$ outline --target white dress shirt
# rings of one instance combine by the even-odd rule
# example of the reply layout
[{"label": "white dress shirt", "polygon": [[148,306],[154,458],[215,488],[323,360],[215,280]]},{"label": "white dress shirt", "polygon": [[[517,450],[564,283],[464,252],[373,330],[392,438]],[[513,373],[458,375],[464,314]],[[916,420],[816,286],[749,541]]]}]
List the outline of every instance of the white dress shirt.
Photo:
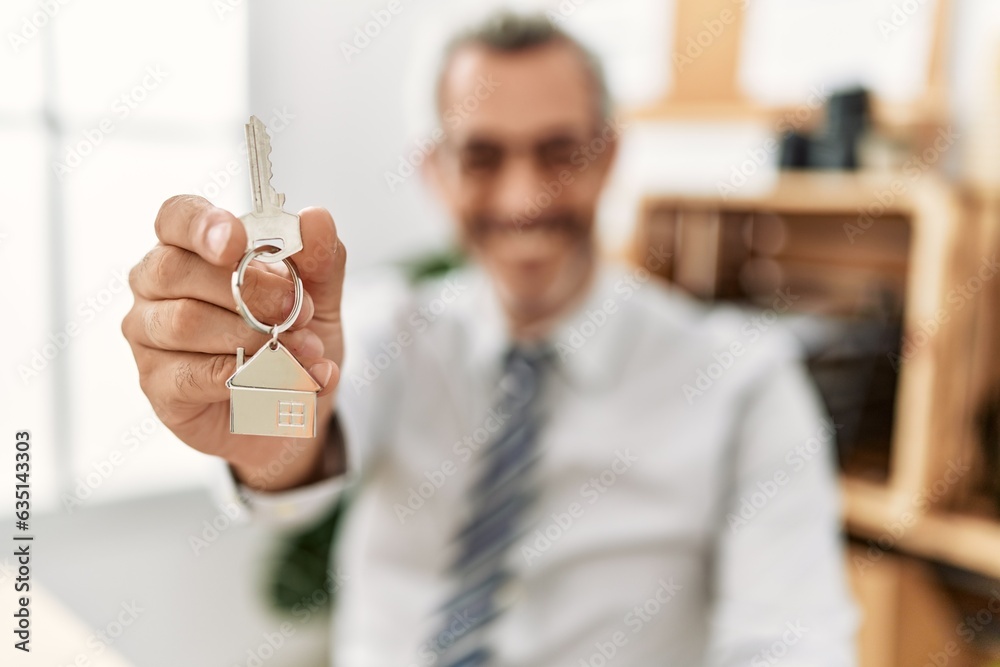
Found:
[{"label": "white dress shirt", "polygon": [[[507,554],[518,580],[501,592],[507,610],[486,630],[500,665],[539,666],[844,666],[853,664],[857,615],[846,584],[831,425],[799,360],[799,347],[770,311],[758,316],[732,308],[708,308],[629,266],[602,263],[585,300],[553,333],[558,362],[545,381],[546,423],[539,437],[541,485],[535,525]],[[332,626],[333,665],[351,667],[382,667],[439,664],[427,642],[443,625],[432,611],[456,589],[446,570],[457,545],[451,539],[469,512],[466,493],[490,433],[502,428],[503,415],[491,412],[503,354],[510,344],[502,311],[486,276],[473,266],[411,288],[398,280],[387,290],[348,284],[345,298],[346,360],[336,401],[350,456],[348,474],[287,492],[267,494],[240,488],[242,511],[250,518],[302,525],[329,509],[350,479],[357,485],[334,552],[341,579]],[[774,311],[787,299],[778,292]]]}]

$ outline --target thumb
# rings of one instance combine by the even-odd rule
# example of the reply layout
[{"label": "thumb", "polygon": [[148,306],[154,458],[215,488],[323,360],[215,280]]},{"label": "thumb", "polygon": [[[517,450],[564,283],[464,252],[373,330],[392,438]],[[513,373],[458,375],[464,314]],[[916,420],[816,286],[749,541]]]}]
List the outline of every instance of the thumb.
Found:
[{"label": "thumb", "polygon": [[326,209],[313,207],[304,209],[299,213],[303,246],[301,253],[293,257],[303,282],[304,287],[311,297],[315,308],[312,321],[323,324],[339,324],[342,289],[345,268],[346,250],[339,240],[333,218]]}]

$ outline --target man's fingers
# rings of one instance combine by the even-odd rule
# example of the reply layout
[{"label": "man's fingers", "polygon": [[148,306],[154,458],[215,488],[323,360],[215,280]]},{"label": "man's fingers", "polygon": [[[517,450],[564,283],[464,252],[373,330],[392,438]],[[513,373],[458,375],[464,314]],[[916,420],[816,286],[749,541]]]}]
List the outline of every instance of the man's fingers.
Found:
[{"label": "man's fingers", "polygon": [[329,323],[339,322],[342,289],[346,256],[346,250],[338,238],[335,224],[329,212],[322,208],[306,208],[299,212],[304,250],[293,258],[299,270],[307,292],[313,296],[315,308],[314,317],[318,322]]},{"label": "man's fingers", "polygon": [[[211,354],[234,354],[237,347],[244,347],[251,355],[269,340],[269,335],[257,332],[245,323],[240,315],[206,302],[189,298],[151,301],[140,299],[124,320],[123,327],[127,337],[137,344],[156,349]],[[306,328],[280,335],[279,339],[296,356],[302,358],[323,357],[324,343],[315,333]]]},{"label": "man's fingers", "polygon": [[332,361],[328,359],[320,359],[305,366],[310,374],[322,387],[318,394],[321,397],[329,395],[335,389],[339,382],[340,375],[338,366]]},{"label": "man's fingers", "polygon": [[146,349],[136,356],[140,372],[140,384],[144,392],[153,404],[166,408],[197,407],[228,400],[229,391],[224,382],[235,372],[236,358],[234,354],[216,355]]},{"label": "man's fingers", "polygon": [[239,219],[231,213],[213,205],[204,198],[192,195],[178,195],[170,198],[162,204],[155,221],[156,234],[160,242],[189,250],[214,265],[231,267],[241,258],[245,251],[247,241],[245,229]]},{"label": "man's fingers", "polygon": [[[224,382],[236,371],[236,358],[234,354],[217,355],[188,352],[172,352],[136,347],[136,358],[140,373],[140,386],[153,405],[167,411],[188,408],[202,408],[208,405],[230,400],[230,393]],[[323,387],[320,396],[329,394],[336,385],[339,375],[336,365],[330,360],[315,359],[305,367]]]},{"label": "man's fingers", "polygon": [[[191,251],[168,245],[158,245],[149,252],[130,274],[130,284],[135,294],[149,300],[192,298],[237,312],[231,285],[232,269],[213,266]],[[240,292],[245,303],[258,320],[267,323],[282,323],[291,311],[294,297],[294,288],[290,279],[252,264],[244,273],[244,283]],[[311,296],[305,293],[301,312],[293,325],[293,329],[308,323],[312,317],[314,308]]]}]

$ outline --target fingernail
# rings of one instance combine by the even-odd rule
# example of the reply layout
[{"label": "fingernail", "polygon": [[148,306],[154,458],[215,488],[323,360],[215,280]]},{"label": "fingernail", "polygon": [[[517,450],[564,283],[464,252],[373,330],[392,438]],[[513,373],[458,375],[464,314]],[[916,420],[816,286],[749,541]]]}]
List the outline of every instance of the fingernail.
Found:
[{"label": "fingernail", "polygon": [[314,377],[315,380],[325,388],[331,377],[333,370],[333,363],[326,361],[312,365],[309,369],[310,374]]},{"label": "fingernail", "polygon": [[225,250],[232,232],[231,225],[227,222],[219,222],[210,227],[206,236],[206,241],[209,249],[215,258],[221,257]]}]

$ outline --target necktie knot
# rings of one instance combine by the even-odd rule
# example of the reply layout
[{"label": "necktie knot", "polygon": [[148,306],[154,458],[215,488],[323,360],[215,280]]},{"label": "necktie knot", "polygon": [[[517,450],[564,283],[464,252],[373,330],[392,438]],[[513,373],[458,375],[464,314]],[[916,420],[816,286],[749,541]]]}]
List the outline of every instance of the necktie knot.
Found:
[{"label": "necktie knot", "polygon": [[508,404],[516,410],[525,407],[537,397],[542,374],[551,361],[553,356],[551,348],[547,345],[525,346],[519,345],[511,348],[508,352],[505,359],[503,376],[500,382],[500,387]]}]

